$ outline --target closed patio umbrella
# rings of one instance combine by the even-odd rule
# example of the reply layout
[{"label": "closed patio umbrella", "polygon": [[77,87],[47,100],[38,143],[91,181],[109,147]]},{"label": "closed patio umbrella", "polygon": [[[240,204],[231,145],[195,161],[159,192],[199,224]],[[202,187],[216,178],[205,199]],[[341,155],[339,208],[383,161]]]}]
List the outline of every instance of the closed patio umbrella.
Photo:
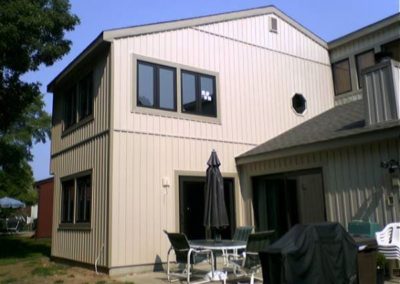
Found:
[{"label": "closed patio umbrella", "polygon": [[24,208],[25,206],[26,205],[22,202],[16,199],[8,197],[4,197],[0,199],[0,208],[15,208],[13,209],[20,208]]},{"label": "closed patio umbrella", "polygon": [[205,199],[204,222],[204,226],[208,229],[214,228],[218,230],[229,225],[228,217],[225,203],[224,192],[223,178],[220,172],[219,167],[221,163],[218,158],[217,153],[213,150],[209,159],[207,163],[208,167],[206,173],[206,186],[205,190],[206,194]]}]

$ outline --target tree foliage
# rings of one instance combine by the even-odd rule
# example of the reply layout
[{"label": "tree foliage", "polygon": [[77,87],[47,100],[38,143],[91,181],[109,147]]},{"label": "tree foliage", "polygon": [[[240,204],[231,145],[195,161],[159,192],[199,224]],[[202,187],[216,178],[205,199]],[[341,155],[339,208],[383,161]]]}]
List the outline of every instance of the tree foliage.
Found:
[{"label": "tree foliage", "polygon": [[34,197],[32,191],[33,178],[31,169],[28,163],[32,158],[31,150],[33,143],[45,142],[49,134],[50,124],[50,117],[44,110],[43,96],[40,91],[40,82],[29,83],[21,80],[21,76],[28,72],[37,70],[41,65],[50,66],[70,50],[71,42],[65,38],[65,32],[73,30],[79,19],[71,13],[69,0],[0,0],[0,197],[7,195],[25,200],[29,203]]}]

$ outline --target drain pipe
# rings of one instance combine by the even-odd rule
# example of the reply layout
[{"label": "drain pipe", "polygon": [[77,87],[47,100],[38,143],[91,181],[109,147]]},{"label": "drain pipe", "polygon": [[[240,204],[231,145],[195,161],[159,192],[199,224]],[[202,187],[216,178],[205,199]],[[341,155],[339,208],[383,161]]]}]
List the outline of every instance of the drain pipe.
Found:
[{"label": "drain pipe", "polygon": [[101,247],[100,251],[95,261],[95,270],[96,274],[98,274],[97,265],[102,252],[104,248],[104,242]]}]

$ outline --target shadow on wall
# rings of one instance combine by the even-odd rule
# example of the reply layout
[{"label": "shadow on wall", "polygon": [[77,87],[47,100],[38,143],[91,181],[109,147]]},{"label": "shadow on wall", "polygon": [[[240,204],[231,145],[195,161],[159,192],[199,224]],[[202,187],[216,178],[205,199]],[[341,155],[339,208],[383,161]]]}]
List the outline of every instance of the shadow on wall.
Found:
[{"label": "shadow on wall", "polygon": [[162,261],[159,255],[156,255],[156,257],[154,263],[153,272],[157,272],[164,271],[164,269]]},{"label": "shadow on wall", "polygon": [[[353,217],[353,220],[357,220],[370,221],[375,211],[378,207],[381,201],[382,203],[383,201],[383,190],[381,187],[380,189],[375,191],[369,198],[365,199],[361,206],[360,206],[356,212]],[[377,218],[373,218],[374,221]]]}]

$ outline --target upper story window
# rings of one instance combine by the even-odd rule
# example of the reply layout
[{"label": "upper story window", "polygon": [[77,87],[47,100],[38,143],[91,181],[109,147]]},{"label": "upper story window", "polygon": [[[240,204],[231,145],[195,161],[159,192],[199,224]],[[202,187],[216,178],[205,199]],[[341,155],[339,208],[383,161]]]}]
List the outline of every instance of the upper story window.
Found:
[{"label": "upper story window", "polygon": [[352,90],[351,84],[350,69],[349,59],[348,58],[346,59],[332,64],[333,74],[334,85],[335,95],[339,95],[344,93],[349,92]]},{"label": "upper story window", "polygon": [[399,62],[400,62],[400,39],[396,39],[396,40],[390,42],[383,45],[382,46],[382,51],[386,53],[389,57]]},{"label": "upper story window", "polygon": [[92,193],[91,178],[91,174],[86,174],[86,175],[70,178],[62,182],[61,203],[61,223],[65,224],[86,223],[90,223],[91,217],[91,207]]},{"label": "upper story window", "polygon": [[91,72],[75,84],[71,87],[64,97],[65,98],[64,105],[64,130],[85,119],[93,114],[93,76]]},{"label": "upper story window", "polygon": [[176,69],[174,68],[142,61],[138,61],[137,70],[137,106],[168,110],[176,110]]},{"label": "upper story window", "polygon": [[181,75],[181,81],[182,112],[187,113],[215,117],[217,116],[216,94],[216,90],[215,77],[209,75],[182,70]]},{"label": "upper story window", "polygon": [[357,55],[356,56],[356,62],[357,70],[358,84],[359,88],[362,88],[362,79],[361,74],[362,70],[368,67],[375,65],[375,57],[374,50],[370,50]]}]

